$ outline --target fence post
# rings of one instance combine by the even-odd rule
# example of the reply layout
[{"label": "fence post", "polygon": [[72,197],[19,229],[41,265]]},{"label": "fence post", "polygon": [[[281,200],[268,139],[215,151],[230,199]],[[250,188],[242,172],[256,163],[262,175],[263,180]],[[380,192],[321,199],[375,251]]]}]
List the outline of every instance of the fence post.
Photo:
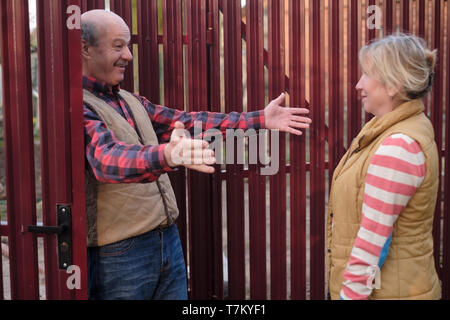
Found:
[{"label": "fence post", "polygon": [[34,163],[34,146],[32,114],[30,43],[28,1],[12,1],[2,0],[0,4],[2,61],[3,71],[3,90],[5,133],[7,203],[8,213],[8,239],[10,259],[11,299],[39,299],[39,291],[37,257],[37,243],[35,235],[27,232],[27,226],[36,224],[35,168]]}]

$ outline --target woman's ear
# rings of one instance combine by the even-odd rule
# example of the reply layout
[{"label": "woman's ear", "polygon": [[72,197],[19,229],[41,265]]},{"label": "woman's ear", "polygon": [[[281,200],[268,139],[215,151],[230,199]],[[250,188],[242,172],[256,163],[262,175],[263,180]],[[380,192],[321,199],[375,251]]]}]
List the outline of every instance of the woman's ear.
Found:
[{"label": "woman's ear", "polygon": [[391,100],[399,93],[401,89],[401,85],[399,84],[395,86],[386,86],[386,89],[388,94],[391,99]]}]

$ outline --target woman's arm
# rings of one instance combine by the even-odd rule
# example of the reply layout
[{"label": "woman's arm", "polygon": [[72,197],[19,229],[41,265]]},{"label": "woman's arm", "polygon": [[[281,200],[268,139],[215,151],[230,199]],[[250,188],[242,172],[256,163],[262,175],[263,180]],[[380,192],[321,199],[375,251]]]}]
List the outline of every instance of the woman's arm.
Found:
[{"label": "woman's arm", "polygon": [[406,135],[402,134],[394,134],[385,139],[375,153],[371,160],[366,177],[362,213],[361,226],[354,243],[348,264],[344,274],[343,288],[340,293],[341,299],[345,300],[349,299],[356,300],[368,299],[374,288],[380,288],[379,273],[388,253],[392,235],[393,226],[399,215],[404,209],[410,199],[424,180],[426,168],[425,163],[425,157],[418,143]]}]

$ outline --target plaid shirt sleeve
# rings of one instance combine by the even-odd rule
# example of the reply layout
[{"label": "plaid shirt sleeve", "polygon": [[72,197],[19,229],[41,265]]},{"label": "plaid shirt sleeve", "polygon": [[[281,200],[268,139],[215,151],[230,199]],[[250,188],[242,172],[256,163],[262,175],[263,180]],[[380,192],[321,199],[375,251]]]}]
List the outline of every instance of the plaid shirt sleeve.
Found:
[{"label": "plaid shirt sleeve", "polygon": [[216,129],[225,134],[227,129],[240,129],[245,130],[252,129],[257,130],[265,128],[264,110],[244,113],[232,112],[228,114],[208,112],[186,112],[153,104],[145,98],[135,95],[145,107],[152,122],[155,131],[158,137],[160,143],[167,143],[170,139],[171,134],[174,128],[175,122],[180,121],[185,125],[185,129],[191,133],[191,137],[194,137],[194,124],[201,123],[203,132],[210,129]]},{"label": "plaid shirt sleeve", "polygon": [[165,145],[154,146],[148,145],[129,145],[117,140],[113,133],[107,129],[104,123],[98,116],[84,105],[84,118],[86,158],[90,169],[96,179],[101,182],[106,183],[142,183],[151,182],[157,180],[161,174],[174,170],[169,167],[166,162],[164,156],[164,151]]},{"label": "plaid shirt sleeve", "polygon": [[228,129],[251,129],[258,130],[264,128],[264,112],[260,111],[244,113],[233,112],[229,114],[206,112],[185,112],[153,104],[143,97],[136,96],[143,104],[147,111],[159,140],[160,146],[143,145],[129,145],[117,140],[112,132],[108,130],[103,122],[98,116],[84,105],[84,113],[85,139],[86,156],[90,169],[97,180],[104,183],[145,183],[157,180],[161,174],[175,170],[167,165],[164,156],[165,143],[168,143],[176,121],[180,121],[185,125],[185,129],[190,131],[193,137],[194,124],[201,123],[202,130],[217,129],[224,133]]}]

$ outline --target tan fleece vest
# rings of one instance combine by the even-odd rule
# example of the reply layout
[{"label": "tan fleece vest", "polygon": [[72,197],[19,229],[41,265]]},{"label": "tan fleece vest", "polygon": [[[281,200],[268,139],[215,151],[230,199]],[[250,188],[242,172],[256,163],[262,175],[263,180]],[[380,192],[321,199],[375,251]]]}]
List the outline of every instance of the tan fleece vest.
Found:
[{"label": "tan fleece vest", "polygon": [[403,104],[381,118],[373,118],[362,130],[355,139],[335,170],[330,195],[327,220],[326,249],[326,265],[327,287],[333,299],[338,299],[343,282],[343,273],[347,265],[354,241],[360,228],[365,179],[370,160],[384,139],[395,133],[404,133],[419,143],[426,158],[426,175],[423,182],[399,216],[394,226],[389,253],[384,264],[381,268],[381,289],[373,289],[370,299],[440,299],[441,290],[433,258],[433,246],[432,227],[438,187],[439,172],[437,151],[432,124],[423,113],[424,107],[422,101],[418,99]]},{"label": "tan fleece vest", "polygon": [[[172,224],[179,214],[175,196],[168,175],[163,173],[156,182],[149,183],[115,184],[100,183],[87,171],[86,176],[86,199],[88,246],[102,246],[145,233],[161,225]],[[127,144],[158,145],[158,140],[152,124],[144,107],[139,100],[130,93],[122,90],[118,93],[126,101],[132,112],[139,134],[134,129],[118,112],[104,101],[88,91],[84,89],[84,103],[103,120],[109,130],[113,132],[117,139]]]}]

